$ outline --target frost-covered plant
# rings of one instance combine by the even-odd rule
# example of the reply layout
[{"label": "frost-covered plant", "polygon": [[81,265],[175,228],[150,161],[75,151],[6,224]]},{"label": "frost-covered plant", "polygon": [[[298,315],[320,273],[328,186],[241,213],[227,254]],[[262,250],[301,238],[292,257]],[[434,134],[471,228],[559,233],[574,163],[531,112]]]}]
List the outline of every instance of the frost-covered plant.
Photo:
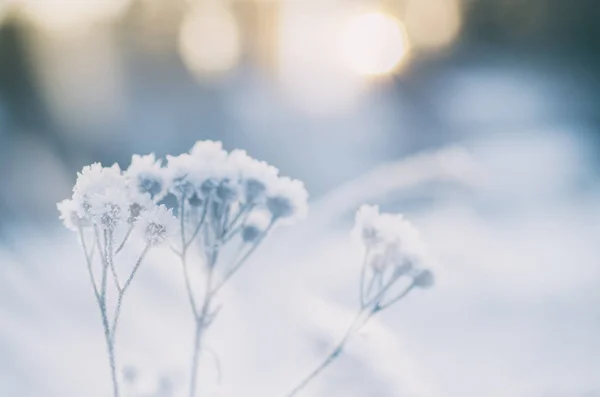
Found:
[{"label": "frost-covered plant", "polygon": [[[102,316],[113,379],[115,397],[119,397],[119,386],[116,379],[114,343],[122,299],[138,268],[150,248],[161,242],[170,240],[171,249],[180,259],[186,291],[195,326],[190,367],[189,396],[194,397],[196,392],[198,366],[204,332],[214,320],[218,312],[212,303],[216,294],[241,267],[278,224],[290,224],[305,217],[308,210],[308,194],[301,181],[279,176],[278,170],[264,162],[254,159],[241,150],[226,152],[220,142],[198,141],[189,152],[176,156],[166,156],[165,166],[152,155],[142,156],[134,155],[130,167],[123,173],[117,165],[108,168],[96,163],[87,167],[79,174],[72,198],[57,204],[66,227],[79,232],[95,293]],[[121,285],[114,262],[115,255],[121,251],[135,229],[142,231],[146,246],[126,282]],[[107,275],[110,271],[117,290],[117,301],[112,325],[108,320],[106,293]],[[203,288],[198,289],[191,281],[189,271],[189,252],[193,248],[202,254],[193,261],[204,274]],[[97,247],[101,252],[101,283],[97,287],[93,266],[93,250]],[[222,261],[223,246],[236,243],[238,247],[234,260]],[[156,205],[163,200],[174,208],[168,208],[162,204]],[[93,245],[89,248],[88,238],[93,240]],[[173,216],[171,210],[176,212],[177,220]],[[115,249],[115,241],[121,242]]]},{"label": "frost-covered plant", "polygon": [[[254,159],[240,149],[228,153],[223,149],[220,142],[198,141],[189,152],[176,156],[168,156],[165,172],[169,194],[176,199],[179,222],[179,245],[173,248],[181,262],[190,307],[195,323],[195,328],[191,362],[189,396],[195,397],[196,391],[198,364],[204,332],[214,319],[219,309],[212,306],[215,295],[242,266],[277,224],[290,224],[306,216],[308,209],[307,201],[308,195],[302,182],[278,175],[278,170],[264,162]],[[203,291],[193,289],[188,268],[188,250],[194,244],[202,249],[204,258],[200,264],[205,275]],[[231,261],[219,261],[223,246],[237,240],[239,245],[236,256]]]},{"label": "frost-covered plant", "polygon": [[[117,164],[110,167],[104,167],[98,163],[87,166],[78,174],[72,197],[57,204],[61,218],[67,228],[78,233],[81,245],[83,249],[92,288],[100,312],[110,366],[114,396],[119,397],[119,387],[115,354],[116,336],[123,300],[139,268],[150,249],[165,240],[176,231],[177,223],[170,210],[163,205],[157,205],[153,198],[158,197],[154,192],[144,188],[141,183],[146,180],[153,180],[154,176],[147,174],[140,174],[137,170],[140,162],[154,161],[153,157],[141,158],[134,156],[131,167],[123,173]],[[136,228],[145,244],[136,261],[132,263],[125,277],[121,277],[124,271],[116,263],[117,255],[122,249]],[[114,301],[109,309],[110,296]],[[109,288],[109,277],[112,281]]]},{"label": "frost-covered plant", "polygon": [[[104,167],[97,163],[86,167],[78,174],[72,198],[57,204],[66,227],[78,233],[82,245],[93,290],[101,315],[111,371],[114,397],[121,397],[116,372],[115,341],[123,300],[141,264],[152,247],[166,242],[180,261],[186,293],[194,324],[189,375],[189,397],[195,397],[198,375],[198,364],[201,351],[211,351],[203,342],[204,333],[218,315],[219,308],[214,305],[215,296],[264,241],[277,225],[288,225],[305,217],[308,211],[308,194],[302,182],[279,175],[278,170],[264,162],[254,159],[242,150],[224,151],[220,142],[198,141],[189,152],[176,156],[166,156],[166,161],[157,160],[153,154],[144,156],[134,155],[128,169],[124,172],[116,165]],[[360,304],[356,317],[339,343],[327,357],[287,395],[294,396],[340,355],[351,337],[357,333],[371,317],[399,301],[415,288],[427,288],[433,284],[433,275],[425,266],[425,251],[417,232],[401,215],[380,213],[378,207],[362,206],[357,213],[353,234],[365,249],[359,290]],[[143,249],[123,280],[120,276],[123,271],[115,260],[133,236],[141,237]],[[190,265],[196,265],[204,277],[201,283],[191,282]],[[226,245],[237,245],[232,259],[224,260]],[[109,281],[114,295],[113,308],[109,310]]]},{"label": "frost-covered plant", "polygon": [[428,288],[433,285],[434,279],[432,272],[426,268],[425,249],[416,229],[399,214],[380,213],[377,206],[363,205],[356,214],[355,225],[352,234],[364,249],[364,259],[361,272],[359,291],[359,308],[354,319],[339,343],[325,359],[287,394],[288,397],[294,396],[307,386],[312,380],[339,357],[349,340],[376,314],[388,308],[403,298],[416,288]]}]

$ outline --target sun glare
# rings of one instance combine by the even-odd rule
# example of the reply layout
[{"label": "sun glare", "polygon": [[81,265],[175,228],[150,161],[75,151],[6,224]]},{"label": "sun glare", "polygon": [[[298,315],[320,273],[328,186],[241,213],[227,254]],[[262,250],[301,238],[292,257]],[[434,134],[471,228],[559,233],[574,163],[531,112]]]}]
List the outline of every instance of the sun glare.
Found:
[{"label": "sun glare", "polygon": [[71,33],[78,30],[87,28],[94,23],[113,19],[123,14],[127,9],[130,4],[130,0],[87,0],[83,1],[63,0],[22,0],[20,4],[25,17],[37,26],[49,32],[56,33]]},{"label": "sun glare", "polygon": [[199,75],[210,74],[227,71],[235,66],[240,55],[240,35],[238,25],[234,16],[227,8],[214,4],[206,4],[195,9],[187,16],[182,25],[179,38],[179,49],[184,62],[191,71]]},{"label": "sun glare", "polygon": [[347,65],[356,72],[363,75],[377,76],[391,73],[398,69],[409,52],[409,43],[402,23],[391,15],[379,12],[370,12],[356,16],[350,20],[344,33],[342,47],[343,55]]},{"label": "sun glare", "polygon": [[459,32],[461,24],[461,17],[459,5],[457,0],[412,0],[407,4],[405,17],[407,31],[412,43],[416,47],[426,49],[435,49],[443,47],[450,44],[457,36]]}]

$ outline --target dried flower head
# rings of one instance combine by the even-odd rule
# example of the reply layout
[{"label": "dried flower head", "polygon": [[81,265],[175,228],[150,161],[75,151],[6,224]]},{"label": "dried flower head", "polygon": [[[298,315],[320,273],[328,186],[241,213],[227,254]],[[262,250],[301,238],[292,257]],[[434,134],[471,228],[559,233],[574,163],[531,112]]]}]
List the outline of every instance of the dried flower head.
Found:
[{"label": "dried flower head", "polygon": [[70,199],[66,199],[56,204],[60,214],[60,218],[67,229],[74,231],[78,231],[82,227],[86,227],[90,225],[90,222],[85,219],[80,217],[78,213],[78,205],[74,200]]},{"label": "dried flower head", "polygon": [[244,242],[251,243],[256,241],[266,232],[270,225],[272,220],[271,214],[269,212],[262,210],[255,210],[250,213],[243,226],[241,235]]},{"label": "dried flower head", "polygon": [[155,245],[168,239],[177,232],[178,224],[176,218],[172,215],[172,210],[161,204],[153,207],[142,212],[136,224],[136,226],[149,244]]},{"label": "dried flower head", "polygon": [[304,219],[308,212],[308,194],[302,182],[298,180],[285,177],[280,177],[271,187],[267,194],[266,206],[274,218],[279,219],[283,219],[287,223],[292,223],[297,220]]},{"label": "dried flower head", "polygon": [[256,160],[250,156],[243,150],[234,150],[229,155],[229,161],[233,168],[237,171],[239,180],[243,190],[244,197],[244,201],[250,204],[258,204],[264,201],[266,191],[272,187],[277,182],[278,176],[278,169],[263,161]]},{"label": "dried flower head", "polygon": [[129,213],[130,201],[127,195],[127,187],[125,178],[117,164],[110,167],[102,167],[99,163],[95,163],[85,167],[78,175],[76,183],[73,189],[73,202],[72,206],[76,208],[78,216],[83,220],[86,220],[104,228],[114,230],[118,225],[121,220],[129,218]]},{"label": "dried flower head", "polygon": [[412,277],[416,286],[425,288],[433,283],[433,275],[431,271],[423,268],[425,261],[426,251],[417,231],[412,225],[399,214],[392,214],[380,213],[377,206],[364,205],[357,211],[354,228],[351,234],[366,248],[368,255],[368,264],[375,273],[383,274],[387,269],[391,270],[387,274],[391,277],[407,276]]},{"label": "dried flower head", "polygon": [[178,197],[189,199],[195,192],[195,187],[193,181],[195,159],[189,154],[185,153],[177,156],[166,155],[167,163],[165,174],[166,174],[166,181],[169,192]]},{"label": "dried flower head", "polygon": [[161,165],[161,160],[156,160],[156,156],[152,153],[144,156],[137,155],[133,155],[131,163],[125,174],[129,187],[131,196],[134,201],[140,201],[135,199],[140,195],[148,195],[153,200],[158,201],[162,198],[164,191],[165,184],[164,179],[164,170]]}]

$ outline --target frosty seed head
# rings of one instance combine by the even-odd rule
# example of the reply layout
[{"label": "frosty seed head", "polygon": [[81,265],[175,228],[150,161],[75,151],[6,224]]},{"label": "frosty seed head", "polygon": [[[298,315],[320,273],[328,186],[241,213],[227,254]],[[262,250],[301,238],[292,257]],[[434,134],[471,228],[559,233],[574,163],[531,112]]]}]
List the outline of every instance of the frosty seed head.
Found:
[{"label": "frosty seed head", "polygon": [[178,156],[167,156],[167,167],[165,171],[167,183],[167,187],[170,193],[181,199],[190,198],[195,192],[195,188],[191,176],[194,171],[194,160],[190,154],[182,154]]},{"label": "frosty seed head", "polygon": [[56,204],[60,214],[60,218],[67,229],[74,231],[78,231],[82,227],[86,227],[90,225],[90,222],[83,218],[78,215],[78,205],[74,200],[66,199]]},{"label": "frosty seed head", "polygon": [[417,231],[412,225],[399,214],[392,214],[380,213],[378,207],[364,205],[357,211],[354,228],[351,234],[369,251],[369,265],[378,272],[388,268],[393,268],[394,275],[422,275],[424,285],[428,279],[433,277],[430,271],[423,271],[421,267],[425,261],[426,251]]},{"label": "frosty seed head", "polygon": [[426,269],[419,269],[413,276],[413,281],[415,286],[425,289],[430,288],[434,285],[435,279],[434,275],[430,270]]},{"label": "frosty seed head", "polygon": [[292,223],[297,220],[305,218],[308,211],[308,194],[301,181],[285,177],[280,177],[274,185],[270,189],[267,195],[266,206],[271,213],[273,218],[280,219],[285,219],[287,223]]},{"label": "frosty seed head", "polygon": [[241,236],[244,242],[248,243],[252,243],[258,240],[267,230],[272,221],[270,213],[266,211],[262,210],[255,210],[250,213],[243,226]]},{"label": "frosty seed head", "polygon": [[256,241],[259,237],[261,234],[263,232],[254,225],[247,225],[249,226],[244,226],[241,233],[241,236],[244,242],[248,243],[252,243]]},{"label": "frosty seed head", "polygon": [[189,199],[188,201],[191,207],[199,207],[203,204],[204,200],[199,197],[197,193],[194,193]]},{"label": "frosty seed head", "polygon": [[122,188],[116,187],[107,187],[104,192],[94,194],[89,197],[89,212],[94,223],[107,230],[115,230],[120,223],[129,219],[130,215],[129,211],[130,207],[130,201],[127,195],[127,191]]},{"label": "frosty seed head", "polygon": [[236,182],[228,179],[226,179],[221,181],[215,190],[215,196],[217,200],[223,203],[232,203],[238,198],[239,190],[238,186]]},{"label": "frosty seed head", "polygon": [[277,182],[278,174],[278,169],[264,162],[257,160],[248,155],[244,150],[234,150],[229,155],[228,161],[236,172],[243,189],[244,201],[250,204],[258,204],[264,201],[266,191]]},{"label": "frosty seed head", "polygon": [[161,205],[153,207],[142,212],[137,223],[138,228],[144,237],[148,244],[155,245],[164,241],[176,233],[178,225],[176,218],[172,215],[172,210],[161,204]]},{"label": "frosty seed head", "polygon": [[164,184],[164,171],[161,165],[162,160],[156,160],[155,155],[153,153],[144,156],[136,155],[132,156],[131,164],[124,174],[128,182],[131,193],[134,199],[138,195],[148,195],[152,199],[158,201],[163,196]]},{"label": "frosty seed head", "polygon": [[244,199],[246,203],[252,204],[256,204],[260,203],[264,200],[265,194],[267,188],[264,183],[256,179],[249,179],[244,181],[244,187],[243,185],[244,195]]}]

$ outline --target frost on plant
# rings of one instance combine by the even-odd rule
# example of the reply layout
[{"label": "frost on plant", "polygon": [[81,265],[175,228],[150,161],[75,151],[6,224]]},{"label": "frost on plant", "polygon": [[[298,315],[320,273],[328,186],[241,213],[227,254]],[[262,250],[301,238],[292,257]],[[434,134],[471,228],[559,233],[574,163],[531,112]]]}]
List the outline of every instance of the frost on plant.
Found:
[{"label": "frost on plant", "polygon": [[[154,164],[140,164],[140,157],[134,156],[130,169],[123,173],[117,164],[110,167],[104,167],[98,163],[87,166],[78,174],[72,197],[57,204],[61,220],[68,229],[77,232],[82,246],[87,267],[95,298],[100,312],[111,372],[114,396],[118,397],[120,393],[117,372],[115,344],[122,303],[135,275],[151,247],[166,240],[176,229],[176,221],[169,210],[155,203],[158,194],[140,188],[147,179],[161,177]],[[140,228],[145,244],[136,261],[132,263],[128,272],[124,272],[117,263],[118,255],[128,240],[134,228]]]},{"label": "frost on plant", "polygon": [[[78,232],[104,328],[115,397],[119,396],[120,391],[116,373],[115,339],[122,301],[138,269],[149,250],[158,244],[167,243],[179,259],[195,329],[190,349],[191,353],[189,396],[195,396],[198,363],[204,332],[214,320],[218,312],[213,306],[213,297],[242,266],[278,223],[289,224],[306,216],[308,195],[302,182],[285,177],[280,177],[277,169],[264,162],[253,159],[243,150],[225,151],[220,142],[198,141],[188,153],[167,157],[164,162],[152,154],[143,156],[134,155],[128,169],[123,171],[116,165],[105,167],[98,163],[87,166],[78,174],[72,197],[58,204],[61,219],[68,229]],[[144,247],[130,274],[123,279],[117,263],[118,253],[133,239],[141,241]],[[205,281],[201,289],[191,283],[188,266],[196,266],[204,275]],[[237,254],[232,260],[220,261],[222,248],[227,244],[238,244]],[[109,311],[109,283],[116,299],[113,309]]]},{"label": "frost on plant", "polygon": [[[128,168],[122,171],[117,164],[107,168],[98,163],[87,166],[77,175],[72,197],[57,204],[64,226],[78,234],[101,319],[111,372],[114,397],[120,397],[120,384],[117,371],[116,339],[122,304],[139,268],[152,248],[163,243],[170,248],[178,263],[177,270],[181,272],[194,329],[189,341],[189,374],[189,397],[196,397],[199,376],[198,365],[201,352],[210,350],[204,343],[204,335],[219,314],[220,306],[215,305],[215,297],[273,231],[278,225],[289,225],[306,217],[308,212],[308,194],[302,182],[279,174],[275,167],[251,157],[243,150],[225,151],[220,142],[199,141],[186,153],[158,160],[153,154],[142,156],[134,155]],[[433,285],[433,274],[426,268],[425,250],[417,232],[401,215],[380,213],[376,206],[362,206],[357,213],[353,235],[365,250],[359,285],[359,305],[356,317],[335,349],[287,395],[294,396],[340,355],[350,338],[373,316],[389,307],[417,288],[427,288]],[[137,253],[137,259],[124,270],[119,253],[126,248]],[[190,267],[202,275],[202,282],[191,282]],[[124,381],[131,383],[132,374],[126,371],[122,374]],[[225,250],[226,245],[233,245],[235,249]]]},{"label": "frost on plant", "polygon": [[302,390],[318,375],[338,358],[348,342],[368,321],[372,317],[405,297],[413,288],[427,288],[433,286],[433,273],[425,267],[425,249],[416,229],[399,214],[380,213],[379,207],[363,205],[357,212],[352,234],[364,250],[364,254],[359,289],[359,308],[353,321],[338,344],[326,358],[321,362],[287,394],[288,397],[295,396]]}]

